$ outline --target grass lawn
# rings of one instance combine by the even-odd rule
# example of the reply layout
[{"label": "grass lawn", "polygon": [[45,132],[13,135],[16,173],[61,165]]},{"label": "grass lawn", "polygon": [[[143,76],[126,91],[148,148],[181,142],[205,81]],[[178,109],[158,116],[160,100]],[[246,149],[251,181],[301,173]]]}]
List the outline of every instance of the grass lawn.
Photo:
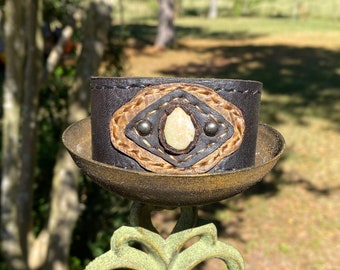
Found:
[{"label": "grass lawn", "polygon": [[[233,78],[257,80],[263,82],[264,86],[260,116],[261,120],[275,127],[285,136],[287,149],[283,158],[271,173],[260,183],[245,193],[217,204],[201,207],[200,216],[218,225],[220,238],[231,243],[240,250],[246,260],[246,269],[274,269],[278,270],[313,269],[333,270],[340,269],[340,153],[340,20],[301,20],[258,18],[229,18],[213,20],[202,18],[184,18],[177,21],[177,46],[173,49],[158,51],[153,49],[152,44],[156,30],[155,23],[146,21],[141,24],[127,24],[125,29],[130,36],[126,50],[127,58],[124,76],[164,76]],[[216,266],[219,262],[215,260],[208,269],[221,269]],[[110,75],[110,70],[105,70],[102,75]]]}]

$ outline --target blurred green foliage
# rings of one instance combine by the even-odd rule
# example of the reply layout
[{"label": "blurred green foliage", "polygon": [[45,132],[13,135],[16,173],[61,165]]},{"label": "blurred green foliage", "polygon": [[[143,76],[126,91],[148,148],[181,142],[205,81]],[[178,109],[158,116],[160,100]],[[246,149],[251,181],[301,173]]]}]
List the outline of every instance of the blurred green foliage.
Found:
[{"label": "blurred green foliage", "polygon": [[[34,232],[37,234],[43,228],[47,221],[49,213],[50,203],[50,196],[54,166],[59,147],[61,146],[61,135],[65,127],[65,121],[67,112],[68,92],[71,86],[75,73],[75,65],[59,65],[44,88],[41,90],[39,99],[40,105],[39,117],[37,165],[35,172],[34,197],[34,208],[33,212],[34,218]],[[83,206],[83,210],[73,234],[73,243],[71,248],[70,269],[83,269],[84,264],[98,255],[109,249],[111,235],[114,230],[124,224],[128,223],[128,218],[129,202],[122,198],[104,190],[83,176],[79,180],[79,197]],[[117,69],[113,69],[119,74],[118,69],[122,68],[115,48],[115,44],[112,44],[109,52],[116,56]],[[118,46],[118,53],[122,49]],[[2,267],[0,262],[0,269],[7,269]]]},{"label": "blurred green foliage", "polygon": [[[34,230],[37,234],[46,223],[49,213],[50,194],[55,160],[59,148],[61,144],[61,135],[65,127],[65,121],[67,112],[68,98],[68,91],[71,87],[76,69],[72,61],[71,64],[63,64],[58,66],[46,85],[40,93],[40,103],[39,132],[36,176],[36,180],[34,190]],[[83,269],[85,264],[98,255],[109,249],[111,235],[114,230],[124,224],[128,223],[128,218],[129,202],[122,198],[104,190],[83,176],[79,180],[79,197],[83,207],[83,211],[78,221],[73,234],[73,243],[71,248],[70,265],[70,269]],[[106,52],[110,55],[111,71],[111,76],[119,76],[123,68],[122,59],[124,58],[123,47],[124,40],[122,36],[115,40],[110,36],[111,41]]]},{"label": "blurred green foliage", "polygon": [[44,22],[49,23],[56,23],[60,25],[64,25],[66,23],[70,23],[72,13],[75,12],[76,8],[85,0],[65,0],[61,1],[53,0],[43,0],[43,4],[44,8],[43,13],[43,18]]},{"label": "blurred green foliage", "polygon": [[[41,229],[45,227],[48,220],[50,208],[50,195],[56,157],[61,144],[61,136],[65,127],[65,120],[67,115],[68,99],[68,92],[72,85],[76,71],[77,56],[73,50],[64,56],[62,60],[39,93],[38,139],[37,150],[37,163],[35,171],[33,210],[33,232],[37,235]],[[84,177],[80,177],[79,182],[79,197],[83,206],[83,210],[73,234],[73,243],[71,248],[70,269],[83,269],[85,264],[99,254],[109,249],[111,233],[123,224],[128,223],[128,216],[129,202],[102,189]],[[71,13],[75,4],[79,4],[79,0],[56,1],[47,0],[44,7],[44,26],[55,31],[55,26],[60,29],[69,21],[67,12]],[[119,76],[123,70],[125,57],[124,48],[126,36],[121,32],[109,31],[109,42],[106,52],[109,56],[110,76]],[[1,89],[5,72],[5,63],[1,63],[0,71]],[[5,270],[9,269],[0,254],[0,269]],[[76,29],[74,39],[78,39],[80,30]],[[2,117],[2,109],[0,109],[0,124]],[[2,90],[0,98],[2,102]]]}]

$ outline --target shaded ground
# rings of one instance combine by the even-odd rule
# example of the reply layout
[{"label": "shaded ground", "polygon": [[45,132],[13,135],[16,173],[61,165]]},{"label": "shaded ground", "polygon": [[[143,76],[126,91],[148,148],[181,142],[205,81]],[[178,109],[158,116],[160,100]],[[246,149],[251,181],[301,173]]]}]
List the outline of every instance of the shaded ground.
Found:
[{"label": "shaded ground", "polygon": [[[147,43],[139,39],[131,41],[134,46],[127,50],[128,64],[125,76],[165,76],[233,78],[257,80],[264,82],[264,88],[260,119],[280,130],[286,139],[287,149],[283,158],[271,173],[259,184],[241,195],[217,204],[200,207],[200,217],[217,224],[220,238],[231,243],[240,250],[246,260],[246,269],[314,269],[333,270],[340,269],[340,217],[339,213],[340,205],[340,135],[340,35],[323,31],[269,34],[251,34],[241,31],[229,34],[215,33],[210,35],[199,29],[189,29],[182,28],[177,49],[162,51],[155,51]],[[215,263],[208,269],[223,269]]]}]

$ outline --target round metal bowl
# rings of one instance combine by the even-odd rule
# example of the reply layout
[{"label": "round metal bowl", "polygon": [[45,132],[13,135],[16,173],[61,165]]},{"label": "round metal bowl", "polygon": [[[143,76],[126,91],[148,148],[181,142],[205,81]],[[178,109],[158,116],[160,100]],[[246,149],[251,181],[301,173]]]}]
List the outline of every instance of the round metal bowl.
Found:
[{"label": "round metal bowl", "polygon": [[129,170],[98,162],[92,159],[91,138],[91,119],[87,118],[69,126],[64,132],[62,139],[65,146],[67,148],[75,162],[83,171],[87,175],[95,182],[102,187],[129,199],[158,206],[165,206],[169,207],[199,205],[207,204],[225,199],[235,195],[247,189],[262,179],[274,166],[283,152],[285,145],[284,140],[281,134],[270,126],[263,124],[259,125],[258,131],[255,166],[238,170],[215,173],[196,174],[184,175],[162,174],[148,172]]}]

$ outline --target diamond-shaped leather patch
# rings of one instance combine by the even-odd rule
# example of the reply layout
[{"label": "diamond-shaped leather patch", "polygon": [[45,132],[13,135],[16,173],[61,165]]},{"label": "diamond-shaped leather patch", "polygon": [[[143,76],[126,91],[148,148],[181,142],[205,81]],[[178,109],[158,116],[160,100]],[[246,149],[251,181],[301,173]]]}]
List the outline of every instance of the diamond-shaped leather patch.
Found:
[{"label": "diamond-shaped leather patch", "polygon": [[[180,89],[167,94],[137,114],[126,127],[125,132],[126,136],[141,147],[160,157],[175,166],[182,168],[186,168],[191,166],[214,151],[224,143],[228,139],[233,135],[233,127],[223,116],[192,95]],[[175,149],[171,151],[171,147],[167,147],[165,141],[161,139],[164,132],[164,124],[166,116],[168,110],[173,107],[178,108],[182,108],[187,111],[194,120],[196,128],[197,138],[189,151],[183,153]],[[206,135],[203,129],[207,123],[216,123],[219,128],[214,136]],[[138,124],[142,121],[149,121],[151,128],[149,134],[141,134],[138,130]],[[176,133],[180,130],[174,130]],[[172,129],[176,129],[175,125]]]},{"label": "diamond-shaped leather patch", "polygon": [[241,111],[234,105],[221,97],[211,89],[200,85],[174,83],[176,84],[166,84],[148,87],[142,90],[130,101],[117,110],[112,117],[110,123],[110,133],[113,146],[133,158],[148,170],[160,173],[202,173],[211,169],[222,159],[236,151],[242,142],[245,126]]}]

